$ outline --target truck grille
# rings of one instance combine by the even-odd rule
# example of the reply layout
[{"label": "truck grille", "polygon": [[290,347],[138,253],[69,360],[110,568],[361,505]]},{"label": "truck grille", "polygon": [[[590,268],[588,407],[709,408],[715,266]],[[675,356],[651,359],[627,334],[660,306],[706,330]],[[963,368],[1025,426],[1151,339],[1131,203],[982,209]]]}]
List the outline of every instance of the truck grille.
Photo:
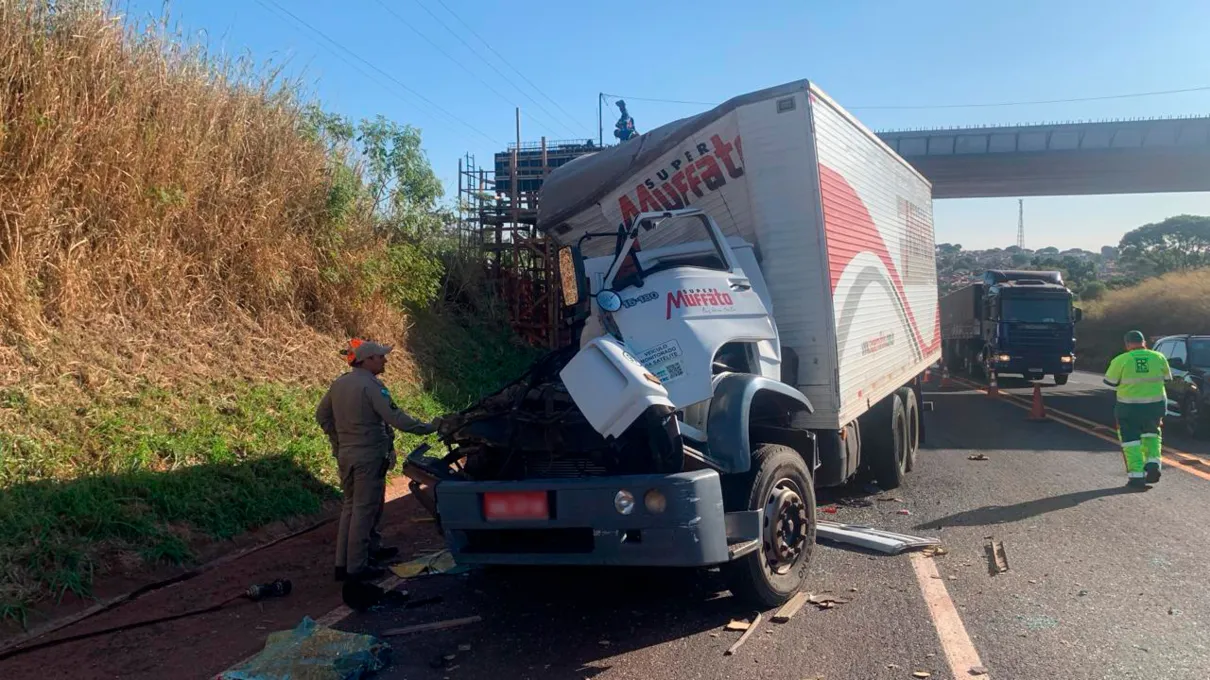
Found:
[{"label": "truck grille", "polygon": [[609,474],[608,470],[603,466],[587,458],[560,457],[556,458],[535,456],[526,462],[527,478],[577,478],[603,476]]},{"label": "truck grille", "polygon": [[1013,350],[1019,351],[1034,348],[1053,350],[1063,348],[1065,338],[1069,340],[1070,333],[1066,326],[1059,324],[1019,324],[1007,324],[1007,338]]}]

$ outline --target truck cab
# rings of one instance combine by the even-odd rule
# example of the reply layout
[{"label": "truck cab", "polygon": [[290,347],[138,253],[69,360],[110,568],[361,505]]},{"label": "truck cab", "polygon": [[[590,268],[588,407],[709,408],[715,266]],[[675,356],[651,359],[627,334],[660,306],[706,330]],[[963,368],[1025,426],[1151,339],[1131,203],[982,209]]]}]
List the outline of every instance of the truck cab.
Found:
[{"label": "truck cab", "polygon": [[998,374],[1020,375],[1030,380],[1041,380],[1044,375],[1052,375],[1057,384],[1065,384],[1075,365],[1075,324],[1082,316],[1082,310],[1073,307],[1073,294],[1064,286],[1059,272],[1042,272],[990,271],[985,274],[983,283],[985,292],[982,303],[984,348],[982,357],[985,368]]}]

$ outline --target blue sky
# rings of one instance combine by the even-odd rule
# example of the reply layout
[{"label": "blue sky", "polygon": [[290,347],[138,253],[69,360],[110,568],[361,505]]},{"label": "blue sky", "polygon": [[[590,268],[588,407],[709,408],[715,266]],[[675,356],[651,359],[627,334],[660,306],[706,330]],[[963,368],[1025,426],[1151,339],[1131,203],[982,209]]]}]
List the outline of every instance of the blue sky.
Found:
[{"label": "blue sky", "polygon": [[[422,129],[428,156],[450,195],[456,190],[456,159],[468,151],[485,164],[515,136],[513,106],[522,107],[522,140],[596,137],[598,92],[625,95],[640,132],[709,107],[703,105],[640,101],[641,97],[711,103],[770,85],[808,77],[874,129],[1180,115],[1210,113],[1210,91],[1076,103],[984,108],[881,109],[863,108],[1064,99],[1210,86],[1210,50],[1206,50],[1205,27],[1210,24],[1210,1],[1164,0],[1149,4],[1084,0],[989,2],[941,0],[805,0],[774,2],[707,0],[623,3],[534,0],[525,3],[464,0],[174,0],[168,10],[182,31],[209,43],[214,50],[284,65],[287,73],[301,78],[326,108],[357,118],[380,114]],[[1178,213],[1210,214],[1210,193],[1026,198],[1027,246],[1095,247],[1115,243],[1130,228]],[[936,239],[976,247],[1005,246],[1016,241],[1017,201],[1010,198],[935,201]],[[138,19],[162,13],[164,4],[151,0],[124,0],[119,4]],[[284,14],[283,8],[327,36],[331,43]],[[607,139],[616,108],[605,110]]]}]

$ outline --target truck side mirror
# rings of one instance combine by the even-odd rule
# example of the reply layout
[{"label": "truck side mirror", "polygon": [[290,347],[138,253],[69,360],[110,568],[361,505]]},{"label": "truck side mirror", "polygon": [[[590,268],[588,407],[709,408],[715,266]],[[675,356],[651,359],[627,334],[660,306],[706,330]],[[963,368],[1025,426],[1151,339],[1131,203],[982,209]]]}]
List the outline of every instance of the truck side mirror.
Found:
[{"label": "truck side mirror", "polygon": [[582,259],[579,254],[578,249],[568,246],[560,249],[558,256],[560,283],[562,299],[564,306],[574,306],[580,303],[584,297],[583,283],[584,279]]},{"label": "truck side mirror", "polygon": [[1083,312],[1081,308],[1075,307],[1073,313],[1074,321],[1078,323],[1082,320],[1083,316]]}]

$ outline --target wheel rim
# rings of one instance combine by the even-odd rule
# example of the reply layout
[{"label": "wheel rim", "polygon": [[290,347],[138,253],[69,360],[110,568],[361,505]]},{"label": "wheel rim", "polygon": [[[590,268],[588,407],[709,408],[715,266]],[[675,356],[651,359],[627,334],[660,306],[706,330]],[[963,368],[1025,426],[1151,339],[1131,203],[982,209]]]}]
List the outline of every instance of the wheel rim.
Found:
[{"label": "wheel rim", "polygon": [[783,478],[774,484],[766,504],[764,514],[765,533],[764,550],[767,566],[772,573],[780,575],[787,573],[803,554],[810,527],[808,510],[803,500],[801,489],[793,479]]}]

